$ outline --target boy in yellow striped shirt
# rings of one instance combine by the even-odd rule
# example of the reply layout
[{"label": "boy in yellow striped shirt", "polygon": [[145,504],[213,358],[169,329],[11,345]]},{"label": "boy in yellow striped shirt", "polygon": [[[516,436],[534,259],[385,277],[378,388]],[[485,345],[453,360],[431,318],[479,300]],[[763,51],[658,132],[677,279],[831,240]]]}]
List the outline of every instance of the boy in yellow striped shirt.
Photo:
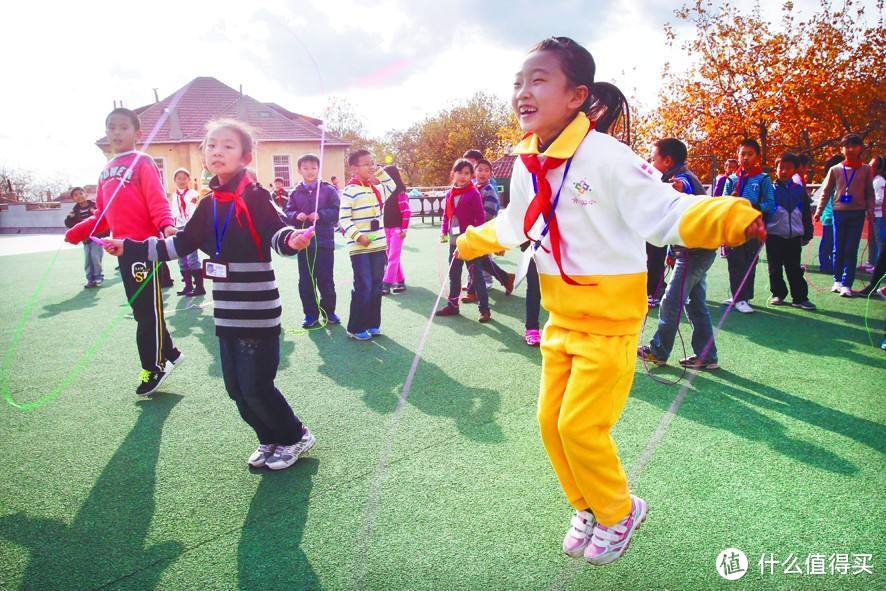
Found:
[{"label": "boy in yellow striped shirt", "polygon": [[396,188],[396,184],[387,173],[376,165],[370,152],[362,148],[351,153],[348,158],[351,177],[341,194],[339,223],[348,244],[354,276],[347,333],[351,337],[365,342],[380,334],[382,286],[386,261],[386,243],[382,220],[383,203]]}]

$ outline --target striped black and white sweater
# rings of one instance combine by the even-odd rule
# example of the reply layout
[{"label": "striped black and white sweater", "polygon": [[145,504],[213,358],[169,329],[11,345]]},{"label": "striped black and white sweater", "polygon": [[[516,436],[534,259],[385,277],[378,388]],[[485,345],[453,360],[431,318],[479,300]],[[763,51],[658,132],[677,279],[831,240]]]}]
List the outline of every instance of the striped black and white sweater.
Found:
[{"label": "striped black and white sweater", "polygon": [[[271,261],[271,248],[281,255],[291,256],[298,252],[288,246],[287,241],[294,229],[286,225],[279,210],[272,202],[270,193],[260,186],[252,183],[243,191],[243,198],[261,240],[260,253],[246,223],[245,216],[239,222],[235,213],[231,218],[217,258],[215,224],[221,232],[233,202],[216,202],[211,193],[200,201],[192,217],[181,231],[172,237],[164,239],[150,238],[142,242],[125,240],[125,250],[155,261],[170,260],[185,256],[198,249],[203,251],[213,260],[226,263],[228,268],[227,281],[213,281],[214,316],[217,336],[257,338],[280,335],[282,306]],[[223,186],[215,178],[211,180],[210,189],[233,192],[240,182],[242,172]],[[219,219],[215,219],[214,204]]]}]

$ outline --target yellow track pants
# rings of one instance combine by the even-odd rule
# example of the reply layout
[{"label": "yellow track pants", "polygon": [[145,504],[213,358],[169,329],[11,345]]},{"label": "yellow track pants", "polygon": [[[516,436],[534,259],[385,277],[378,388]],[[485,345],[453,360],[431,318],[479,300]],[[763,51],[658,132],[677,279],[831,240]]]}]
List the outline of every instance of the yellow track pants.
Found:
[{"label": "yellow track pants", "polygon": [[616,524],[630,513],[631,503],[627,480],[610,431],[623,411],[633,381],[639,335],[605,336],[571,330],[549,324],[545,328],[541,342],[542,376],[537,417],[544,446],[568,500],[576,510],[591,509],[598,522],[607,527]]}]

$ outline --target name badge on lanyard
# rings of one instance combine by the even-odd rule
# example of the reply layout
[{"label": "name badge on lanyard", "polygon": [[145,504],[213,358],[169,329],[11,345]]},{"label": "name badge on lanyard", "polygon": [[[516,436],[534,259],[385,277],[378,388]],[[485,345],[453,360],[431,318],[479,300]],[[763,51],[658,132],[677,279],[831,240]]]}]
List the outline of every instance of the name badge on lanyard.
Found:
[{"label": "name badge on lanyard", "polygon": [[213,205],[214,225],[216,249],[214,258],[203,260],[203,273],[205,278],[216,281],[223,281],[228,279],[228,269],[227,264],[219,259],[221,247],[223,242],[235,208],[234,202],[231,203],[224,225],[220,231],[218,225],[217,206],[217,202],[213,197]]},{"label": "name badge on lanyard", "polygon": [[859,169],[853,167],[851,176],[847,174],[845,165],[842,166],[843,173],[845,184],[846,184],[844,193],[840,196],[839,201],[842,203],[851,203],[853,198],[849,191],[851,185]]}]

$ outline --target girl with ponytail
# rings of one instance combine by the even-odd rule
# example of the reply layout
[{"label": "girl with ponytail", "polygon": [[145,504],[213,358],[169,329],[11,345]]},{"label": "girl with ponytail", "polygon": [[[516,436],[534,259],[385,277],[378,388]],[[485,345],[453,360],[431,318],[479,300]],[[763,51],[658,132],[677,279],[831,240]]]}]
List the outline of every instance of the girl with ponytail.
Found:
[{"label": "girl with ponytail", "polygon": [[478,227],[470,227],[457,241],[457,256],[466,261],[530,241],[522,269],[533,256],[538,272],[543,305],[551,313],[540,342],[543,361],[538,416],[543,443],[566,497],[574,511],[562,548],[571,557],[583,556],[594,565],[610,564],[623,554],[635,530],[647,515],[647,502],[631,493],[610,432],[624,408],[632,382],[641,323],[647,310],[645,242],[713,249],[721,244],[738,245],[753,237],[765,240],[765,228],[759,214],[746,200],[684,195],[660,180],[660,173],[609,133],[629,141],[630,126],[628,105],[623,93],[612,84],[595,81],[595,61],[586,49],[566,36],[544,39],[531,50],[515,76],[512,106],[525,135],[514,151],[518,156],[511,181],[511,202],[498,217]]}]

